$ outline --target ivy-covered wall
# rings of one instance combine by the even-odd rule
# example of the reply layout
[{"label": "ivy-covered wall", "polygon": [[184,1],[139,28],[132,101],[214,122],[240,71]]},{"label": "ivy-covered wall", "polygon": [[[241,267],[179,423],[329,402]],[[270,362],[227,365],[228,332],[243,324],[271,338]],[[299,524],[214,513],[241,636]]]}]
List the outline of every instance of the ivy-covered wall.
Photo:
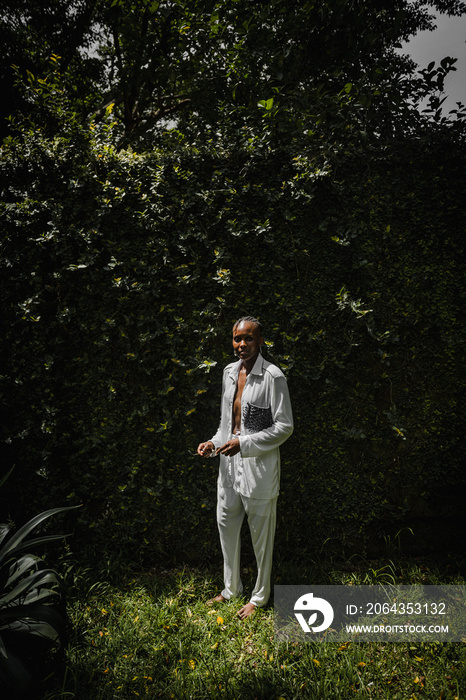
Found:
[{"label": "ivy-covered wall", "polygon": [[433,137],[333,154],[232,149],[209,143],[197,150],[176,144],[144,155],[112,149],[96,134],[89,140],[46,139],[37,132],[7,146],[1,166],[6,197],[2,207],[3,249],[1,279],[5,324],[2,345],[2,422],[5,465],[16,464],[2,509],[18,520],[41,507],[83,503],[74,540],[100,551],[200,561],[218,553],[215,518],[216,460],[202,460],[194,455],[198,443],[214,434],[218,419],[221,370],[231,359],[231,326],[236,318],[247,313],[260,317],[266,330],[267,354],[288,376],[295,417],[295,433],[282,449],[282,479],[277,546],[285,557],[303,556],[327,546],[344,552],[374,548],[406,524],[413,528],[419,546],[430,546],[424,525],[441,522],[445,546],[453,546],[463,512],[465,488],[461,402],[464,391],[464,228],[465,150]]}]

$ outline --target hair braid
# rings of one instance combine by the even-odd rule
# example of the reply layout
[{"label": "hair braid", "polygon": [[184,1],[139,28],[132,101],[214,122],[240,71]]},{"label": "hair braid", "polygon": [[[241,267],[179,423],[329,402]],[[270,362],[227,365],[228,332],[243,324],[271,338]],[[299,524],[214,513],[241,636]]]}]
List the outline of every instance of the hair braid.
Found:
[{"label": "hair braid", "polygon": [[241,322],[248,322],[254,324],[257,328],[259,332],[260,337],[263,337],[263,327],[260,321],[257,319],[251,316],[243,316],[236,321],[233,327],[233,332]]}]

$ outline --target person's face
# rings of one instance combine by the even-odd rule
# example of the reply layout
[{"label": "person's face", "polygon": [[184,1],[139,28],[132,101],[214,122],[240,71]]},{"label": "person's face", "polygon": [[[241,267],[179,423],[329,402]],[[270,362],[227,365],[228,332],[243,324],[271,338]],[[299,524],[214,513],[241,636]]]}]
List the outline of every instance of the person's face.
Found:
[{"label": "person's face", "polygon": [[243,321],[233,329],[233,348],[236,355],[245,362],[251,361],[257,357],[260,348],[264,341],[260,334],[258,327],[251,322]]}]

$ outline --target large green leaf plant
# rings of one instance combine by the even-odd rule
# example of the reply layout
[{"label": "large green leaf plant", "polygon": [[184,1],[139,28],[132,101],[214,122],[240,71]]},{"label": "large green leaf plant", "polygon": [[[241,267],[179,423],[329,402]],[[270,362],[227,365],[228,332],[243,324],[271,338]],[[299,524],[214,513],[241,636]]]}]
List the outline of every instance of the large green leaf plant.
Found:
[{"label": "large green leaf plant", "polygon": [[[61,608],[62,598],[59,578],[55,571],[46,567],[43,559],[27,551],[41,545],[60,539],[62,535],[39,536],[31,539],[27,538],[40,524],[53,515],[72,509],[63,507],[48,510],[36,516],[15,532],[9,524],[0,524],[0,693],[3,698],[8,691],[8,698],[23,697],[32,690],[36,682],[34,671],[39,667],[48,652],[61,646],[64,637],[66,620]],[[0,487],[5,481],[6,477],[0,480]]]}]

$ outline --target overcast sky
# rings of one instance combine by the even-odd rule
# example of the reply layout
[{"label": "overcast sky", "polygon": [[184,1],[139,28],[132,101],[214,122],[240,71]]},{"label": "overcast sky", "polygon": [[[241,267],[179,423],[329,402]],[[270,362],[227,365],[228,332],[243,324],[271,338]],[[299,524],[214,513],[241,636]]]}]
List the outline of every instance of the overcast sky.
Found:
[{"label": "overcast sky", "polygon": [[466,104],[466,16],[459,17],[448,17],[444,15],[438,15],[436,23],[438,28],[432,32],[420,32],[407,44],[403,45],[403,53],[408,53],[419,66],[419,70],[426,67],[431,61],[435,61],[437,66],[444,57],[448,56],[459,59],[456,64],[457,71],[450,73],[445,82],[445,93],[449,96],[444,108],[444,114],[456,107],[456,102],[460,101]]}]

